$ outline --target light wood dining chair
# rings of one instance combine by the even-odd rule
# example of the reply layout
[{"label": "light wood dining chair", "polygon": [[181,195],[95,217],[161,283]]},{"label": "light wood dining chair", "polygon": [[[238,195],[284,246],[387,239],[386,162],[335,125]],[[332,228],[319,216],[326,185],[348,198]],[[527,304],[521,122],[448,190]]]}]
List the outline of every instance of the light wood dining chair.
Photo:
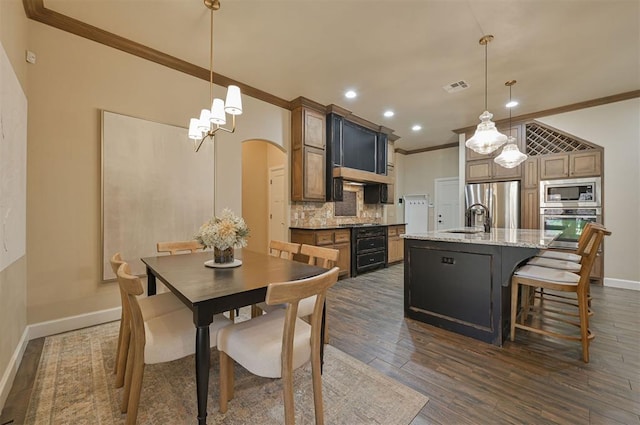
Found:
[{"label": "light wood dining chair", "polygon": [[[328,269],[333,268],[337,264],[339,257],[339,250],[331,248],[322,247],[305,244],[300,245],[300,254],[304,255],[308,257],[308,264],[314,265]],[[313,311],[315,303],[315,297],[313,296],[306,299],[301,299],[298,309],[298,317],[304,318],[310,316]],[[278,308],[282,308],[284,306],[270,305],[263,303],[257,305],[264,311],[268,313],[273,311]],[[328,344],[329,340],[328,327],[328,321],[325,316],[324,327],[324,343]]]},{"label": "light wood dining chair", "polygon": [[[196,339],[196,331],[193,320],[193,312],[188,309],[181,309],[162,315],[150,318],[144,316],[138,297],[143,293],[143,287],[139,277],[130,274],[129,264],[123,263],[117,270],[118,281],[122,291],[126,294],[124,306],[128,311],[131,327],[131,342],[129,346],[124,389],[122,397],[121,411],[126,414],[126,424],[131,425],[136,423],[143,379],[144,365],[167,362],[179,359],[195,353]],[[213,323],[209,326],[211,347],[215,347],[219,330],[233,323],[222,315],[214,315]]]},{"label": "light wood dining chair", "polygon": [[188,241],[181,241],[159,242],[157,244],[157,252],[162,253],[167,252],[173,255],[180,253],[188,252],[193,253],[204,249],[204,246],[195,240]]},{"label": "light wood dining chair", "polygon": [[[595,335],[589,328],[588,299],[588,291],[591,269],[603,238],[612,233],[600,226],[591,226],[586,243],[579,246],[578,253],[582,258],[579,274],[564,270],[543,267],[532,265],[526,265],[517,270],[512,277],[510,340],[514,341],[516,328],[544,335],[560,338],[580,341],[582,346],[582,359],[585,363],[589,363],[589,344]],[[563,311],[547,309],[541,301],[538,305],[530,305],[531,291],[537,288],[567,293],[575,293],[577,313],[571,310]],[[566,324],[569,328],[576,327],[580,329],[579,333],[565,331]],[[578,322],[573,321],[572,318],[578,317]],[[521,306],[517,308],[519,299]]]},{"label": "light wood dining chair", "polygon": [[[295,254],[298,254],[300,250],[300,244],[290,242],[275,240],[271,240],[269,244],[269,254],[273,256],[289,260],[293,260]],[[273,309],[263,302],[252,305],[251,312],[251,317],[253,318],[262,315],[264,311],[269,311]]]},{"label": "light wood dining chair", "polygon": [[[339,269],[336,267],[320,275],[301,280],[268,284],[266,303],[270,305],[286,304],[286,309],[278,309],[265,315],[225,327],[218,332],[218,349],[220,353],[220,412],[225,413],[230,400],[234,397],[234,360],[255,375],[273,378],[282,378],[283,384],[285,424],[290,425],[295,423],[293,388],[293,370],[301,366],[311,360],[316,425],[324,424],[320,357],[321,343],[320,337],[323,308],[327,290],[337,282]],[[298,317],[299,301],[312,296],[316,299],[309,325]]]},{"label": "light wood dining chair", "polygon": [[[126,294],[120,287],[121,302],[122,308],[119,334],[116,352],[116,359],[114,371],[116,375],[115,384],[116,388],[120,388],[124,385],[124,381],[131,331],[131,323],[129,311],[125,308],[126,300]],[[150,297],[140,298],[138,302],[144,318],[152,318],[181,309],[188,310],[188,308],[176,297],[171,292],[167,292]],[[116,277],[119,267],[126,262],[122,258],[120,253],[116,253],[111,257],[110,262],[113,271]]]}]

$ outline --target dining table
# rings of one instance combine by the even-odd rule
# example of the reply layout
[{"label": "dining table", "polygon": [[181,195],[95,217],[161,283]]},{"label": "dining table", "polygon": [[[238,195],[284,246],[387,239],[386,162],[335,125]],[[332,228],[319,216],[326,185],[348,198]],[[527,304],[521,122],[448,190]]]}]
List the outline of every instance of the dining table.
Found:
[{"label": "dining table", "polygon": [[150,297],[156,294],[156,280],[160,281],[192,311],[196,335],[195,359],[198,420],[199,425],[206,425],[210,359],[211,354],[209,326],[213,321],[214,315],[264,301],[269,283],[298,280],[315,276],[327,271],[324,268],[243,249],[236,251],[236,260],[240,260],[242,264],[236,267],[226,267],[222,265],[210,268],[203,263],[213,259],[213,251],[176,255],[165,255],[141,258],[146,267],[147,277],[147,293]]}]

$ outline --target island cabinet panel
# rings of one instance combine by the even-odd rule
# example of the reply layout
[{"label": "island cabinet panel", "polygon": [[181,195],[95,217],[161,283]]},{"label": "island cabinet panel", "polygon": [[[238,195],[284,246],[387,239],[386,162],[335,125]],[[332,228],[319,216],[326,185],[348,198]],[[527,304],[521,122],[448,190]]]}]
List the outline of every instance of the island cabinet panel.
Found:
[{"label": "island cabinet panel", "polygon": [[510,282],[512,273],[519,264],[537,253],[538,249],[508,246],[412,239],[405,239],[405,316],[495,345],[501,346],[508,333],[510,308]]}]

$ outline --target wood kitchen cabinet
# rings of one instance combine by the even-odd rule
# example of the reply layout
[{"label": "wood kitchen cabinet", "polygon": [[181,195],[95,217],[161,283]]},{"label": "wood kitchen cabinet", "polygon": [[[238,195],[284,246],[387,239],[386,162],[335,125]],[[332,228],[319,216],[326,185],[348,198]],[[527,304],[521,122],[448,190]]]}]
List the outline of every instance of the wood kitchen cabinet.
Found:
[{"label": "wood kitchen cabinet", "polygon": [[522,164],[523,168],[523,175],[521,195],[521,228],[530,229],[538,229],[540,225],[539,220],[539,192],[538,183],[539,179],[538,174],[538,157],[530,157]]},{"label": "wood kitchen cabinet", "polygon": [[565,178],[600,176],[602,171],[602,152],[599,150],[590,150],[586,151],[579,151],[561,154],[547,155],[540,157],[539,170],[540,168],[540,179],[543,180]]},{"label": "wood kitchen cabinet", "polygon": [[[330,229],[324,230],[302,229],[291,229],[291,242],[310,245],[319,246],[336,249],[339,251],[339,258],[336,266],[340,268],[339,277],[349,277],[351,266],[351,229]],[[307,262],[308,258],[300,254],[293,258],[298,261]]]},{"label": "wood kitchen cabinet", "polygon": [[325,178],[326,166],[326,154],[325,147],[326,143],[325,118],[324,112],[321,108],[317,109],[312,108],[309,101],[298,98],[293,102],[299,104],[292,111],[292,140],[291,163],[291,201],[324,201],[326,196],[326,182]]},{"label": "wood kitchen cabinet", "polygon": [[387,261],[390,264],[399,262],[404,260],[404,240],[399,236],[405,233],[405,225],[392,225],[388,226],[387,233],[388,248],[387,253],[388,258]]}]

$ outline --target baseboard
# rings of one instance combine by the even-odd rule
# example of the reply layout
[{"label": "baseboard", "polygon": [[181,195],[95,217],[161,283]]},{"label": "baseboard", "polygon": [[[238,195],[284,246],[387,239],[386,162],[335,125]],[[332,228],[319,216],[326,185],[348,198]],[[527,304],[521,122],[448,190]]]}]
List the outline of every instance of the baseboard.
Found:
[{"label": "baseboard", "polygon": [[640,281],[635,281],[619,279],[609,278],[605,278],[603,285],[607,287],[613,287],[618,288],[635,290],[640,291]]},{"label": "baseboard", "polygon": [[19,342],[0,381],[0,413],[4,408],[4,406],[12,386],[26,348],[28,341],[28,328],[25,329]]},{"label": "baseboard", "polygon": [[121,316],[121,306],[115,308],[88,313],[34,324],[27,326],[28,336],[29,340],[61,333],[96,325],[112,321],[119,320]]}]

